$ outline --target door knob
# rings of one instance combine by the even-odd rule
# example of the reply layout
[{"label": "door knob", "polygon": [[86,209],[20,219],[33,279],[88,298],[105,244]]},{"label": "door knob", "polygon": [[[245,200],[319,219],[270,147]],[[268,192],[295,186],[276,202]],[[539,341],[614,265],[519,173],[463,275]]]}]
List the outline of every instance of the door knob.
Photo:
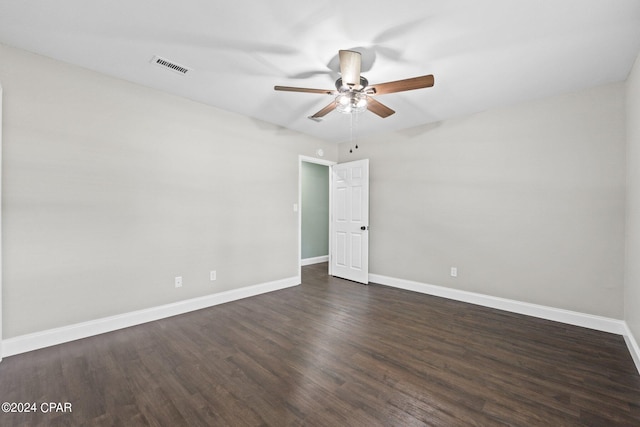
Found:
[{"label": "door knob", "polygon": [[366,226],[361,226],[360,229],[364,231],[368,229],[368,227]]}]

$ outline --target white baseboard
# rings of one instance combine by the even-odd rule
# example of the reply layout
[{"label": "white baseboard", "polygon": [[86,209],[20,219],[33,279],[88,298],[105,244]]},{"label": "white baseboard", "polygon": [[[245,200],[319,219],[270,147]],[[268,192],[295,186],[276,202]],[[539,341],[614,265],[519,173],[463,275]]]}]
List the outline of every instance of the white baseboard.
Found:
[{"label": "white baseboard", "polygon": [[296,276],[288,278],[227,291],[187,300],[94,320],[20,336],[3,340],[2,345],[2,356],[6,357],[34,350],[125,328],[225,303],[249,297],[298,285],[301,283],[300,277]]},{"label": "white baseboard", "polygon": [[324,255],[326,256],[321,256],[317,257],[302,259],[300,260],[300,264],[301,266],[305,266],[315,264],[326,262],[329,260],[328,255]]},{"label": "white baseboard", "polygon": [[621,335],[626,335],[625,321],[545,306],[465,291],[379,275],[370,273],[368,281],[403,289],[483,306],[569,324]]}]

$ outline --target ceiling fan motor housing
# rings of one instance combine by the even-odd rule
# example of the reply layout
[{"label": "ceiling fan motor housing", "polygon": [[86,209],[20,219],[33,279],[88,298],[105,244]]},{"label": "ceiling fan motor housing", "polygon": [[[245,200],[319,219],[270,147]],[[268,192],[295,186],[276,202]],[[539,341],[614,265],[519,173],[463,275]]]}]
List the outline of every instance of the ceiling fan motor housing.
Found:
[{"label": "ceiling fan motor housing", "polygon": [[338,78],[335,83],[336,89],[341,93],[355,90],[360,91],[366,88],[369,84],[368,80],[364,77],[360,76],[360,83],[358,89],[353,86],[349,86],[348,84],[344,84],[342,78]]}]

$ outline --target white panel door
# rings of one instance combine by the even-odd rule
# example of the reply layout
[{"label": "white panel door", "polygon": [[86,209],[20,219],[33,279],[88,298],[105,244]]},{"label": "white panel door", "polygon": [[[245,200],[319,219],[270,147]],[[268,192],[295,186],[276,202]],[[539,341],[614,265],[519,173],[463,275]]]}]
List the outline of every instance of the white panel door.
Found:
[{"label": "white panel door", "polygon": [[332,199],[331,230],[331,262],[330,275],[366,284],[368,283],[368,260],[369,180],[369,161],[366,159],[357,161],[339,164],[332,166]]}]

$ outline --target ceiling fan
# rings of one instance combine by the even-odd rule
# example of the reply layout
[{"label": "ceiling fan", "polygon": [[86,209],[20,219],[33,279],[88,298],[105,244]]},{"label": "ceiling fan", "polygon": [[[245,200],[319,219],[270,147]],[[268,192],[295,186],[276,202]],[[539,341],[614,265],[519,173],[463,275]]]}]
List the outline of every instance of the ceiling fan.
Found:
[{"label": "ceiling fan", "polygon": [[358,51],[344,50],[339,50],[339,60],[341,77],[337,79],[335,83],[336,89],[315,89],[285,86],[275,86],[274,90],[281,91],[300,92],[322,94],[335,96],[334,100],[328,105],[308,118],[313,119],[319,119],[334,110],[347,114],[361,112],[368,109],[380,117],[385,118],[395,113],[392,109],[374,99],[374,96],[385,94],[431,87],[434,85],[434,75],[428,75],[373,85],[369,85],[368,80],[360,75],[361,65],[361,55]]}]

